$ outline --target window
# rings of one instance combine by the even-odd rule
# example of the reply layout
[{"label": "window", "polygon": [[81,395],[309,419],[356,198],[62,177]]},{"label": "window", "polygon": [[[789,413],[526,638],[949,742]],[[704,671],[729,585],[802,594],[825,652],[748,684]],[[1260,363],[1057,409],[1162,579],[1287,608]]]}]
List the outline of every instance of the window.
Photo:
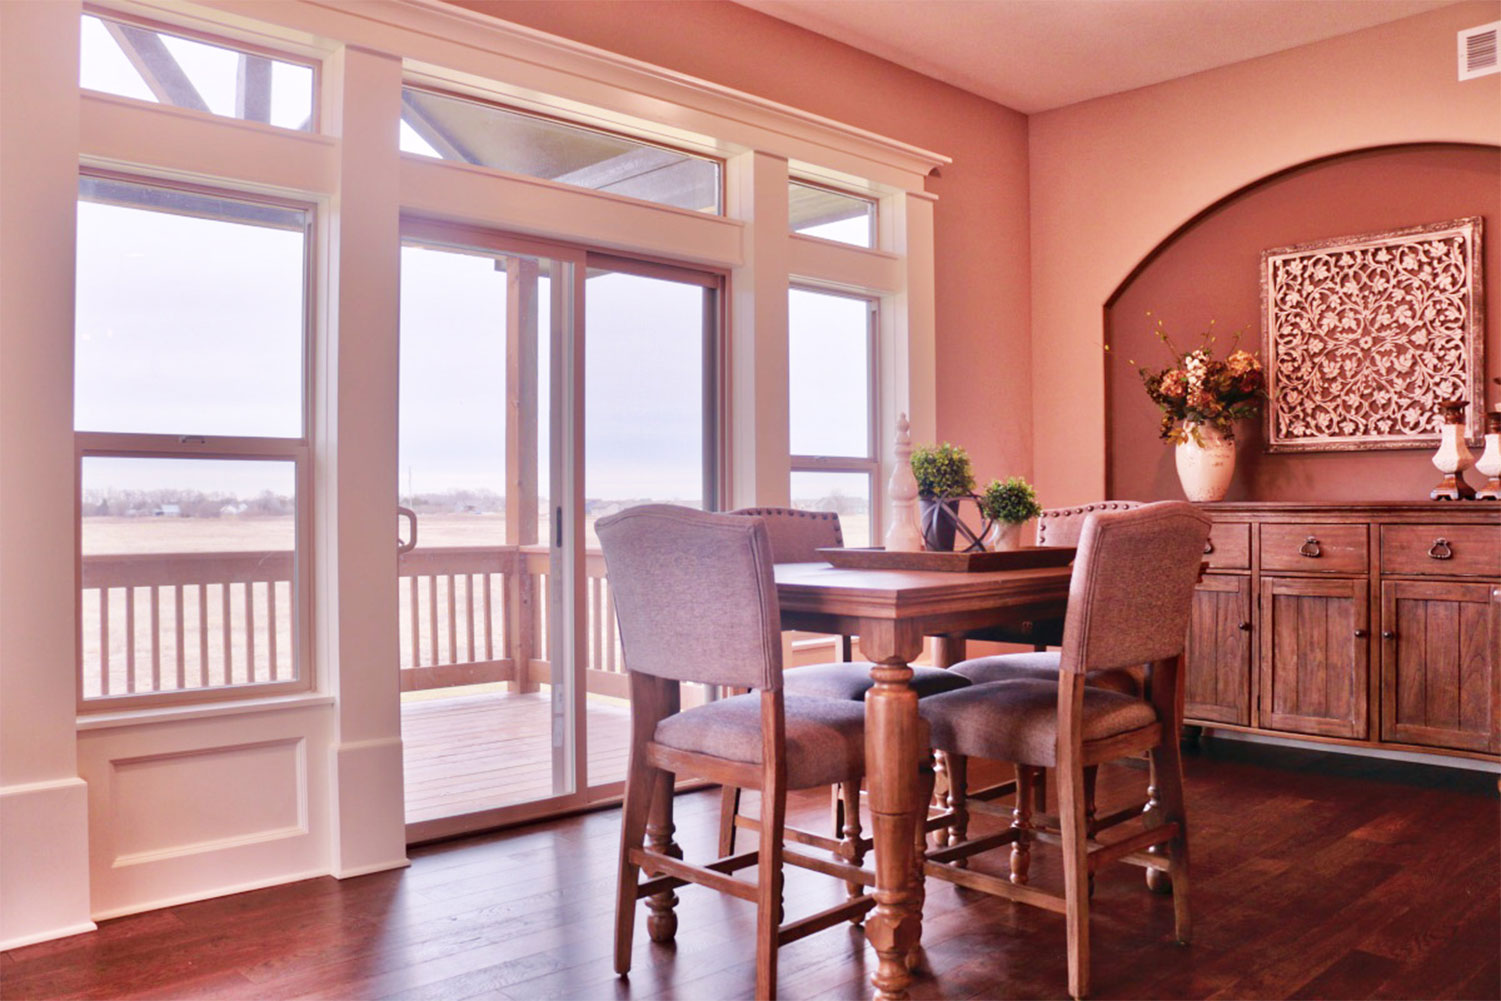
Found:
[{"label": "window", "polygon": [[404,152],[472,164],[680,208],[715,214],[722,212],[721,165],[717,161],[607,133],[473,101],[412,88],[404,88],[400,148]]},{"label": "window", "polygon": [[230,45],[199,40],[124,21],[88,14],[81,18],[80,85],[86,89],[302,131],[313,129],[315,68]]},{"label": "window", "polygon": [[872,299],[795,287],[789,291],[789,436],[792,455],[791,494],[792,506],[805,509],[832,510],[840,514],[846,545],[870,546],[876,538],[874,479],[878,469],[874,441],[874,340],[876,304]]},{"label": "window", "polygon": [[305,686],[307,463],[305,380],[307,350],[309,207],[204,190],[171,188],[118,177],[85,175],[79,185],[75,355],[75,428],[80,467],[80,690],[83,701],[204,698]]},{"label": "window", "polygon": [[802,182],[792,181],[789,185],[789,211],[791,232],[866,248],[875,247],[876,204],[873,200],[850,195]]}]

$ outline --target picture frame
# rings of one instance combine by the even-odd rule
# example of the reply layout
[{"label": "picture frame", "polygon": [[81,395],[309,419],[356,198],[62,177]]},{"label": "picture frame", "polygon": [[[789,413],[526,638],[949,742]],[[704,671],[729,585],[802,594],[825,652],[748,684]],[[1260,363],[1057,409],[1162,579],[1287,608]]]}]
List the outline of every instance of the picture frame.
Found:
[{"label": "picture frame", "polygon": [[1262,343],[1269,397],[1264,410],[1266,451],[1275,453],[1435,447],[1439,440],[1439,401],[1458,398],[1469,402],[1465,437],[1479,444],[1484,372],[1482,217],[1476,216],[1374,233],[1327,239],[1263,251],[1261,269]]}]

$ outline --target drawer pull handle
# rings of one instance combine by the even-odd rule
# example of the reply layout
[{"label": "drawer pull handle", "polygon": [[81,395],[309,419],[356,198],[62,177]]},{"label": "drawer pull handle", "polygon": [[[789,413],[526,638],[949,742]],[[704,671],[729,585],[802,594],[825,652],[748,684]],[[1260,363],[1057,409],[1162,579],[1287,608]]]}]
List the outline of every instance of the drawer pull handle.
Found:
[{"label": "drawer pull handle", "polygon": [[1298,551],[1303,556],[1309,558],[1319,558],[1322,554],[1319,541],[1315,536],[1309,535]]},{"label": "drawer pull handle", "polygon": [[1395,631],[1387,630],[1383,630],[1381,635],[1384,639],[1393,640],[1397,638],[1397,635]]},{"label": "drawer pull handle", "polygon": [[1203,553],[1206,555],[1214,553],[1214,546],[1212,540],[1206,539],[1203,549]]},{"label": "drawer pull handle", "polygon": [[1250,621],[1243,621],[1238,624],[1238,628],[1242,631],[1250,631],[1252,627]]},{"label": "drawer pull handle", "polygon": [[1437,538],[1428,551],[1428,556],[1433,559],[1438,560],[1447,560],[1452,558],[1453,554],[1452,548],[1445,538]]},{"label": "drawer pull handle", "polygon": [[1358,639],[1363,639],[1369,636],[1368,630],[1362,628],[1354,629],[1354,636]]}]

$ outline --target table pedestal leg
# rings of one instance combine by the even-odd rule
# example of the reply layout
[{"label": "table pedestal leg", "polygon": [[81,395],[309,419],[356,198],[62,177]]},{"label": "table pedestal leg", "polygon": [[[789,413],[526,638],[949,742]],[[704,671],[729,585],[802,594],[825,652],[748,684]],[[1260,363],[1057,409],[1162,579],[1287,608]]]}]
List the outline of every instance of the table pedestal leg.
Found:
[{"label": "table pedestal leg", "polygon": [[866,921],[867,936],[878,954],[878,968],[872,979],[878,1001],[905,1001],[911,978],[906,961],[921,943],[921,894],[915,879],[914,826],[919,815],[918,763],[926,753],[923,724],[917,712],[917,697],[908,684],[913,673],[907,663],[921,651],[921,635],[889,622],[861,630],[862,653],[873,662],[871,673],[876,685],[866,695],[866,759],[875,856],[877,906]]}]

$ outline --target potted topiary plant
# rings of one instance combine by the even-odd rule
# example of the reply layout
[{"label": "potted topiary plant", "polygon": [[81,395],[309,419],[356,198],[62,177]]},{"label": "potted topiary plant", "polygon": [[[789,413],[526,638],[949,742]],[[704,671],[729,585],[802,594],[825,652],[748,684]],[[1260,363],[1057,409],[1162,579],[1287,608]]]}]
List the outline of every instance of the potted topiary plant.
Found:
[{"label": "potted topiary plant", "polygon": [[973,495],[975,483],[969,457],[965,449],[946,443],[935,446],[920,446],[914,449],[910,458],[911,470],[917,483],[920,508],[920,527],[926,549],[951,553],[954,547],[959,500]]},{"label": "potted topiary plant", "polygon": [[977,500],[982,513],[991,523],[984,540],[986,550],[999,551],[1020,548],[1022,525],[1042,512],[1034,488],[1021,477],[1011,477],[1004,481],[992,480]]}]

